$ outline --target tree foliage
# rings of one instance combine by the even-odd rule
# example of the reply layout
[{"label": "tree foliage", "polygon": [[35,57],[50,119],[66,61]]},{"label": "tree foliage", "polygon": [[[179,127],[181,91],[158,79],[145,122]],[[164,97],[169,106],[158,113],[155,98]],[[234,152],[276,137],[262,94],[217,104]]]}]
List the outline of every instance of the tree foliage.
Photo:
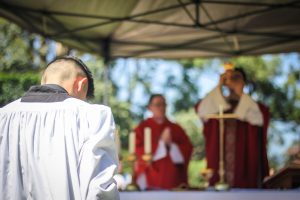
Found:
[{"label": "tree foliage", "polygon": [[32,56],[31,52],[32,37],[28,37],[28,34],[15,25],[13,25],[4,20],[0,18],[0,30],[1,28],[0,37],[0,43],[1,61],[1,65],[0,67],[1,71],[23,71],[28,68],[28,65],[30,65],[29,60],[33,60],[31,56]]},{"label": "tree foliage", "polygon": [[24,92],[28,90],[30,86],[38,84],[40,82],[40,78],[39,74],[30,72],[22,73],[1,73],[0,71],[0,107],[1,107],[10,102],[20,97]]},{"label": "tree foliage", "polygon": [[33,46],[35,36],[21,29],[17,26],[8,22],[0,17],[0,30],[1,28],[0,37],[0,107],[20,97],[31,85],[35,85],[39,83],[39,79],[40,75],[39,73],[40,69],[34,64],[34,57],[36,51]]},{"label": "tree foliage", "polygon": [[[300,65],[284,65],[284,55],[275,55],[251,57],[247,56],[228,59],[201,59],[170,61],[138,59],[120,59],[113,62],[108,66],[104,66],[103,60],[99,57],[62,47],[64,53],[70,53],[83,59],[92,70],[95,81],[95,98],[90,101],[96,103],[103,103],[107,99],[119,128],[123,148],[127,147],[128,135],[135,125],[147,115],[146,108],[148,99],[151,93],[161,93],[166,96],[169,107],[168,113],[170,117],[184,127],[195,148],[193,159],[204,159],[204,143],[202,133],[202,126],[193,109],[194,104],[204,96],[199,93],[208,85],[197,85],[200,76],[212,70],[217,74],[223,62],[229,61],[245,69],[249,80],[248,90],[256,99],[269,106],[272,116],[270,141],[284,142],[280,136],[284,134],[274,123],[278,121],[290,124],[289,131],[295,133],[299,132],[300,116]],[[19,97],[32,85],[39,83],[40,73],[48,58],[61,54],[57,51],[58,44],[54,45],[56,49],[53,48],[52,41],[27,32],[14,25],[0,18],[0,107]],[[300,59],[298,54],[297,58],[299,63]]]}]

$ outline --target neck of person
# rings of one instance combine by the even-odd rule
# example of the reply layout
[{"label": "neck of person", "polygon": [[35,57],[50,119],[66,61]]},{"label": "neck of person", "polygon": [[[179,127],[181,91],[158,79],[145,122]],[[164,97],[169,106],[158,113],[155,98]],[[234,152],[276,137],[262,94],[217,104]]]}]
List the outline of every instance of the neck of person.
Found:
[{"label": "neck of person", "polygon": [[239,101],[240,100],[240,96],[234,92],[232,91],[231,91],[229,96],[227,98],[228,101]]},{"label": "neck of person", "polygon": [[166,118],[165,116],[161,117],[156,117],[154,116],[153,118],[156,123],[161,124],[165,122]]}]

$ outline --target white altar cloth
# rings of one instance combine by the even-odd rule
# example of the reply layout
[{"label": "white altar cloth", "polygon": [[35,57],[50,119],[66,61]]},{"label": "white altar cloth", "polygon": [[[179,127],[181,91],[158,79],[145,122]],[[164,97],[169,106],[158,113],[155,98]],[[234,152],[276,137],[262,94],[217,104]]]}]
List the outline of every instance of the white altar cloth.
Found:
[{"label": "white altar cloth", "polygon": [[300,200],[300,189],[288,190],[265,190],[243,189],[232,189],[229,191],[225,191],[221,192],[215,191],[154,191],[132,192],[126,192],[124,191],[120,193],[121,200]]}]

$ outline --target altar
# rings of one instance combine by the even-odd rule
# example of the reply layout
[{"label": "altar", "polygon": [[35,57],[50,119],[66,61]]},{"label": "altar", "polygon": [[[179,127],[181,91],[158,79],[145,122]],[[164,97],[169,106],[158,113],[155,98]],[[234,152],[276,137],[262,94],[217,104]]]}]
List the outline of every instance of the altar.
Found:
[{"label": "altar", "polygon": [[241,189],[232,189],[229,191],[222,192],[212,191],[154,191],[132,192],[120,192],[120,199],[123,200],[241,200],[239,199],[246,200],[285,200],[283,199],[292,200],[299,200],[300,194],[300,189],[286,190],[275,190]]}]

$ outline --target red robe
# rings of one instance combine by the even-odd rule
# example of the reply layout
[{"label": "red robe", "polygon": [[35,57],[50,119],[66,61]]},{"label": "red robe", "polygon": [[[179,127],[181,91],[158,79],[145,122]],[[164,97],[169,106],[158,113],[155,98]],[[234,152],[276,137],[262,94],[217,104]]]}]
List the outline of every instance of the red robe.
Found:
[{"label": "red robe", "polygon": [[[224,144],[225,175],[226,173],[225,179],[231,187],[244,188],[258,188],[259,153],[262,156],[261,177],[262,178],[268,175],[269,168],[268,164],[266,147],[267,143],[267,129],[269,122],[269,113],[268,108],[261,104],[258,105],[263,115],[264,123],[263,127],[260,127],[252,125],[247,122],[234,119],[228,119],[224,120]],[[218,168],[219,170],[219,121],[215,119],[211,119],[204,123],[204,129],[203,131],[205,139],[205,145],[207,164],[207,168],[212,168],[214,172],[213,176],[210,180],[210,184],[213,185],[219,181]],[[260,128],[262,128],[262,152],[259,152],[258,143],[259,139],[258,137]]]},{"label": "red robe", "polygon": [[[137,160],[135,170],[135,178],[137,178],[141,173],[145,173],[146,177],[147,185],[147,189],[169,189],[174,188],[178,186],[183,183],[187,184],[187,171],[188,165],[192,151],[193,147],[188,137],[183,129],[178,125],[167,120],[161,124],[156,123],[153,118],[150,118],[144,121],[143,121],[135,128],[136,136],[136,148]],[[169,154],[165,157],[159,160],[153,162],[149,165],[142,160],[142,156],[144,153],[144,129],[147,127],[151,128],[152,155],[156,151],[160,137],[163,130],[168,126],[171,130],[172,142],[177,144],[184,158],[184,164],[175,164],[173,163]]]}]

